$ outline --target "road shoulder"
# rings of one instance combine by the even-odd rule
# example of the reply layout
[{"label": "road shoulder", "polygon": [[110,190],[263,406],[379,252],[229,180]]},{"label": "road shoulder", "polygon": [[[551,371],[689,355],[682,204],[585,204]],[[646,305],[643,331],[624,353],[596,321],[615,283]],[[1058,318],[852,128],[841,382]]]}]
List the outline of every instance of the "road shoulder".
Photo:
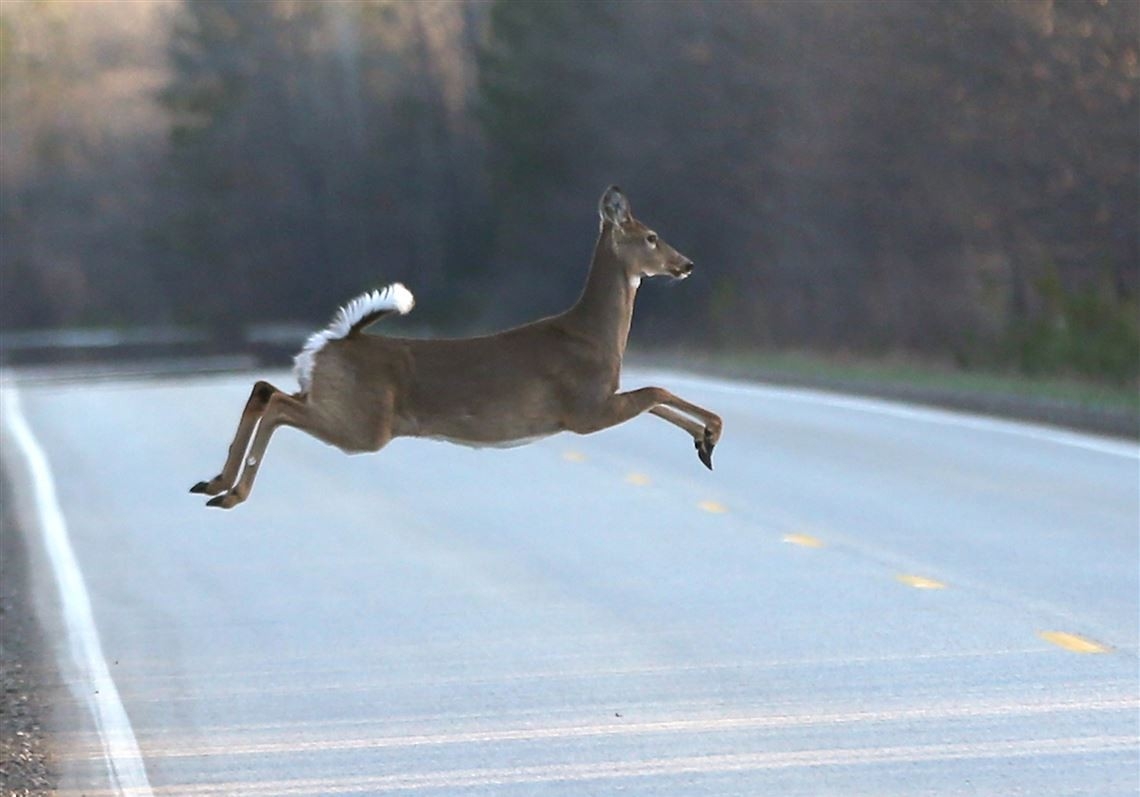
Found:
[{"label": "road shoulder", "polygon": [[0,793],[14,797],[28,797],[51,794],[58,784],[48,726],[50,684],[58,680],[41,628],[36,619],[32,597],[25,537],[17,525],[12,498],[12,487],[6,474],[0,474]]}]

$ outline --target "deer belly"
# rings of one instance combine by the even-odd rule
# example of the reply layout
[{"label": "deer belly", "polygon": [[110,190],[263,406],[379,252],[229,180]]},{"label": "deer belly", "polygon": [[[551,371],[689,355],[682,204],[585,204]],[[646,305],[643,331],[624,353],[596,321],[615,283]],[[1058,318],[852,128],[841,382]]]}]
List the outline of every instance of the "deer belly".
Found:
[{"label": "deer belly", "polygon": [[496,418],[474,413],[462,413],[446,419],[436,419],[431,423],[424,423],[422,418],[417,420],[415,436],[444,441],[472,448],[511,448],[526,445],[559,432],[564,427],[559,423],[536,418]]},{"label": "deer belly", "polygon": [[554,433],[543,433],[524,437],[500,440],[482,440],[468,439],[441,434],[429,435],[429,439],[438,440],[472,448],[498,448],[502,449],[520,447],[537,441],[549,436]]}]

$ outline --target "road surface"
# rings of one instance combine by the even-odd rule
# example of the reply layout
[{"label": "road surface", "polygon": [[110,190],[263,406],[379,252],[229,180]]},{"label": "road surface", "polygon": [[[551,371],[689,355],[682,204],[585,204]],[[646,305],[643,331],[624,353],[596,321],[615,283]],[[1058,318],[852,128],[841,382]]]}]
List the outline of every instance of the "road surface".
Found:
[{"label": "road surface", "polygon": [[1138,655],[1140,459],[1132,443],[878,402],[641,371],[624,375],[626,388],[655,382],[723,414],[726,432],[709,473],[682,432],[650,416],[589,437],[557,436],[520,449],[475,451],[430,441],[396,440],[380,454],[350,458],[290,429],[275,436],[251,500],[231,512],[209,509],[186,488],[217,473],[253,377],[83,382],[6,379],[2,451],[32,543],[38,606],[60,651],[64,795],[770,795],[1136,795],[1140,762]]}]

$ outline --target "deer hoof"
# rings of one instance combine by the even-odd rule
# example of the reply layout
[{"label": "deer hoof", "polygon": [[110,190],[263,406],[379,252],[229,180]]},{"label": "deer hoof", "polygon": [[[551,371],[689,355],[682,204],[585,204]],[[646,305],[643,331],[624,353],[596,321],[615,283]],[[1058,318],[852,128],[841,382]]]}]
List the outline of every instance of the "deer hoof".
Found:
[{"label": "deer hoof", "polygon": [[712,461],[712,455],[715,444],[708,442],[707,435],[705,440],[695,441],[695,447],[700,460],[710,471],[713,470]]},{"label": "deer hoof", "polygon": [[217,495],[223,488],[212,486],[221,482],[222,478],[220,474],[211,481],[200,481],[190,488],[190,493],[198,494]]},{"label": "deer hoof", "polygon": [[240,499],[231,492],[216,496],[205,504],[209,507],[215,507],[225,509],[229,509],[240,503]]}]

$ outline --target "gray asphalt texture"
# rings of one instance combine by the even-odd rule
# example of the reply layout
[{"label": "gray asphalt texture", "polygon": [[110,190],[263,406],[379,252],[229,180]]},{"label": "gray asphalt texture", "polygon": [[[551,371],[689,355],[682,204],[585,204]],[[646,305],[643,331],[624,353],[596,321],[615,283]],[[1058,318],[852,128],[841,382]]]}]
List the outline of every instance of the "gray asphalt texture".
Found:
[{"label": "gray asphalt texture", "polygon": [[24,537],[13,516],[11,494],[6,478],[0,478],[0,793],[6,797],[45,797],[53,792],[55,781],[51,765],[51,754],[44,722],[49,713],[56,677],[51,657],[45,653],[41,635],[29,596],[30,587]]},{"label": "gray asphalt texture", "polygon": [[[348,457],[288,428],[275,435],[250,501],[230,512],[208,509],[186,488],[217,473],[254,376],[128,382],[23,384],[23,411],[49,457],[70,535],[91,596],[99,635],[157,795],[254,795],[1135,795],[1140,787],[1138,648],[1140,465],[1135,445],[925,410],[633,370],[622,378],[627,389],[655,382],[724,416],[726,432],[708,473],[684,433],[650,416],[589,437],[558,436],[514,450],[472,450],[430,441],[398,440],[376,455]],[[98,794],[99,740],[77,722],[66,740],[73,793]]]}]

